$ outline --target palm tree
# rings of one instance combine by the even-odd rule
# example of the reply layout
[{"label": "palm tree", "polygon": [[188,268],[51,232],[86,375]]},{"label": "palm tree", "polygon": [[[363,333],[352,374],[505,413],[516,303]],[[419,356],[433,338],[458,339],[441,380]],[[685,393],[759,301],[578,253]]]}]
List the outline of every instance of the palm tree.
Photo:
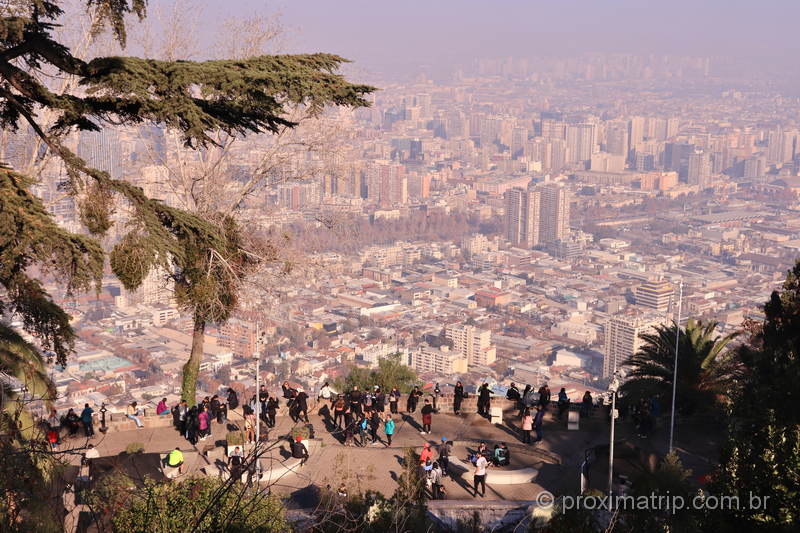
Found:
[{"label": "palm tree", "polygon": [[[676,397],[676,410],[686,414],[697,409],[714,405],[728,390],[728,382],[732,374],[733,362],[725,348],[736,337],[736,333],[722,337],[715,334],[718,323],[697,321],[690,319],[680,333]],[[619,391],[630,401],[657,396],[663,405],[669,407],[671,403],[674,370],[675,344],[677,324],[657,326],[653,332],[640,335],[644,342],[637,353],[624,363],[628,369],[627,380]]]}]

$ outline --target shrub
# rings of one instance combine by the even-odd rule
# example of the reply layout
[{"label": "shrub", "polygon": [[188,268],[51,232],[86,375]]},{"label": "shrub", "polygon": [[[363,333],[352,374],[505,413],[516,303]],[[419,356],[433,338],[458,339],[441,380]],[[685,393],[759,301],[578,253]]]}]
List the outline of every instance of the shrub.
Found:
[{"label": "shrub", "polygon": [[125,452],[129,455],[132,455],[144,452],[145,448],[143,443],[139,442],[132,442],[127,445]]},{"label": "shrub", "polygon": [[226,437],[226,441],[228,446],[237,445],[243,445],[245,441],[244,434],[240,431],[232,431],[227,433]]},{"label": "shrub", "polygon": [[291,432],[291,436],[293,440],[300,436],[302,440],[307,440],[310,436],[310,429],[305,425],[300,425],[302,426],[297,426],[293,428]]}]

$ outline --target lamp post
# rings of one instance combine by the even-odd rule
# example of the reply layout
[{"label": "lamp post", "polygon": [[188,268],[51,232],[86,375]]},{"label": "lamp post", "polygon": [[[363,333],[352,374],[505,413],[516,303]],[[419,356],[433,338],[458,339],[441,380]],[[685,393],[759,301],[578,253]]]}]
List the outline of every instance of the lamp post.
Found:
[{"label": "lamp post", "polygon": [[259,452],[260,440],[260,426],[261,422],[260,415],[260,400],[259,396],[260,390],[260,365],[261,343],[262,342],[260,328],[260,323],[256,323],[256,339],[255,362],[255,381],[256,385],[255,396],[255,442],[254,453],[256,480],[257,484],[260,479],[261,475]]},{"label": "lamp post", "polygon": [[99,410],[101,414],[101,423],[100,432],[102,433],[106,433],[108,428],[107,429],[106,422],[106,414],[107,410],[105,406],[105,403],[102,403],[101,406],[100,410]]},{"label": "lamp post", "polygon": [[617,372],[615,372],[607,390],[611,393],[611,411],[610,432],[609,455],[608,484],[608,492],[610,497],[613,496],[613,472],[614,450],[615,426],[616,412],[616,396],[619,385],[619,377]]},{"label": "lamp post", "polygon": [[669,442],[668,450],[672,453],[673,447],[673,443],[675,420],[675,411],[678,363],[681,313],[682,295],[683,282],[681,281],[679,285],[679,292],[677,312],[675,350],[673,376],[672,396],[671,407],[671,416]]}]

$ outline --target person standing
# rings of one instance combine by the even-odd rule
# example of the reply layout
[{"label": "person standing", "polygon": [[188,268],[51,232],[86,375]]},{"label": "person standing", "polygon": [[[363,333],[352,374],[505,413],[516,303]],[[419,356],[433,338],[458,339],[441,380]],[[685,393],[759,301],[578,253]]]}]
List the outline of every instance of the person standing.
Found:
[{"label": "person standing", "polygon": [[233,388],[228,388],[227,399],[228,409],[232,412],[237,408],[239,404],[238,395]]},{"label": "person standing", "polygon": [[275,421],[276,417],[276,413],[279,406],[279,398],[270,395],[266,403],[266,415],[262,415],[262,417],[265,416],[265,422],[269,428],[274,428],[276,423]]},{"label": "person standing", "polygon": [[333,405],[334,417],[334,424],[338,430],[342,430],[342,424],[344,421],[344,415],[346,407],[345,401],[342,395],[340,393]]},{"label": "person standing", "polygon": [[82,411],[80,416],[82,424],[83,424],[86,437],[90,437],[94,435],[93,424],[93,409],[86,402],[84,408]]},{"label": "person standing", "polygon": [[419,388],[419,386],[415,386],[409,394],[407,401],[406,411],[409,413],[414,413],[416,410],[419,398],[423,395],[422,391]]},{"label": "person standing", "polygon": [[522,429],[522,439],[523,443],[530,444],[531,442],[531,431],[533,428],[533,418],[530,412],[530,409],[526,408],[523,416],[521,425]]},{"label": "person standing", "polygon": [[569,399],[565,389],[563,386],[559,392],[557,401],[558,411],[558,418],[563,420],[563,415],[568,411],[569,407]]},{"label": "person standing", "polygon": [[487,383],[483,383],[480,388],[479,392],[478,403],[478,414],[485,417],[488,417],[490,413],[490,409],[491,397],[492,392],[489,388]]},{"label": "person standing", "polygon": [[239,446],[236,446],[229,456],[227,463],[229,470],[231,479],[236,482],[240,481],[243,473],[244,459],[243,454]]},{"label": "person standing", "polygon": [[445,478],[448,474],[449,464],[449,458],[451,450],[451,444],[446,437],[442,437],[438,452],[438,461],[442,470],[442,474]]},{"label": "person standing", "polygon": [[370,432],[372,440],[372,445],[376,445],[380,443],[380,439],[378,433],[381,423],[381,418],[380,414],[377,410],[373,410],[370,419]]},{"label": "person standing", "polygon": [[259,416],[265,423],[270,424],[267,422],[268,402],[270,395],[267,390],[265,385],[261,385],[258,392],[258,401],[260,402],[259,411]]},{"label": "person standing", "polygon": [[478,487],[480,486],[482,490],[480,494],[482,498],[485,496],[486,486],[486,472],[488,464],[486,457],[481,453],[477,458],[475,464],[475,469],[473,479],[474,498],[479,494]]},{"label": "person standing", "polygon": [[197,418],[198,420],[199,440],[203,441],[206,440],[210,433],[210,416],[208,412],[205,408],[201,406],[198,413]]},{"label": "person standing", "polygon": [[386,418],[384,424],[384,429],[386,436],[387,440],[386,447],[391,446],[392,442],[392,437],[395,431],[395,423],[392,417],[391,413],[387,413]]},{"label": "person standing", "polygon": [[584,395],[582,400],[581,415],[583,417],[588,417],[591,415],[591,411],[593,406],[593,401],[591,393],[587,390]]},{"label": "person standing", "polygon": [[188,405],[186,401],[182,399],[175,408],[174,418],[174,422],[176,418],[176,427],[181,435],[186,435],[186,423],[189,410]]},{"label": "person standing", "polygon": [[422,420],[422,430],[419,434],[430,434],[432,421],[432,416],[434,409],[429,399],[426,398],[423,407],[421,408]]},{"label": "person standing", "polygon": [[255,431],[257,420],[255,414],[252,410],[248,410],[245,416],[244,424],[245,428],[247,443],[255,443]]},{"label": "person standing", "polygon": [[461,410],[461,405],[464,398],[466,397],[464,392],[463,383],[459,380],[456,384],[454,388],[454,399],[453,408],[454,414],[459,415]]},{"label": "person standing", "polygon": [[308,407],[308,395],[302,387],[297,389],[297,395],[295,398],[295,413],[296,421],[303,420],[307,423],[309,422],[308,413],[307,415]]},{"label": "person standing", "polygon": [[391,414],[398,414],[398,404],[401,394],[399,390],[394,386],[389,393],[389,398],[390,410]]},{"label": "person standing", "polygon": [[425,466],[428,462],[433,460],[433,455],[432,451],[430,447],[430,443],[425,442],[422,450],[420,454],[420,466]]},{"label": "person standing", "polygon": [[374,406],[377,411],[382,414],[385,410],[386,396],[380,387],[376,387],[375,394],[374,402]]},{"label": "person standing", "polygon": [[363,416],[362,405],[362,394],[358,387],[359,386],[354,386],[349,395],[349,399],[350,409],[354,416],[359,417]]},{"label": "person standing", "polygon": [[542,430],[543,420],[545,409],[540,405],[536,407],[536,414],[533,421],[533,427],[536,433],[536,438],[533,443],[539,443],[542,439]]},{"label": "person standing", "polygon": [[539,390],[539,403],[545,410],[549,405],[551,397],[551,392],[546,382]]},{"label": "person standing", "polygon": [[330,402],[332,408],[334,401],[333,396],[333,392],[327,381],[321,388],[318,395],[318,401],[321,409],[325,402]]}]

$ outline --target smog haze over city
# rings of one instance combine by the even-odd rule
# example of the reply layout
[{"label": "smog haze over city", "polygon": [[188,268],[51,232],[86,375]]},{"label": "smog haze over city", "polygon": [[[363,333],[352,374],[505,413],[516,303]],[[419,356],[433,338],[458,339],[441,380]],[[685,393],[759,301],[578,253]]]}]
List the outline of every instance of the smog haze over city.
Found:
[{"label": "smog haze over city", "polygon": [[[195,531],[220,531],[205,515],[238,516],[250,505],[257,511],[227,525],[247,531],[363,531],[399,525],[397,531],[465,531],[465,520],[478,520],[475,531],[642,531],[791,531],[797,522],[800,444],[796,399],[800,338],[800,2],[788,0],[416,0],[394,1],[11,0],[0,3],[0,382],[3,409],[0,421],[0,531],[32,531],[55,519],[57,531],[156,529],[141,516],[169,514],[119,495],[146,494],[142,501],[166,501],[199,483],[227,495],[241,486],[243,496],[199,504]],[[570,515],[570,498],[664,493],[696,498],[677,513],[654,508]],[[747,495],[751,508],[712,508],[708,498]],[[71,476],[66,489],[54,486],[39,457]],[[26,467],[31,486],[4,488],[3,479]],[[121,502],[116,511],[95,512],[111,496]],[[34,503],[58,493],[59,501],[40,510]],[[129,494],[108,482],[127,475]],[[475,497],[488,499],[473,515]],[[25,456],[23,467],[4,458]]]}]

